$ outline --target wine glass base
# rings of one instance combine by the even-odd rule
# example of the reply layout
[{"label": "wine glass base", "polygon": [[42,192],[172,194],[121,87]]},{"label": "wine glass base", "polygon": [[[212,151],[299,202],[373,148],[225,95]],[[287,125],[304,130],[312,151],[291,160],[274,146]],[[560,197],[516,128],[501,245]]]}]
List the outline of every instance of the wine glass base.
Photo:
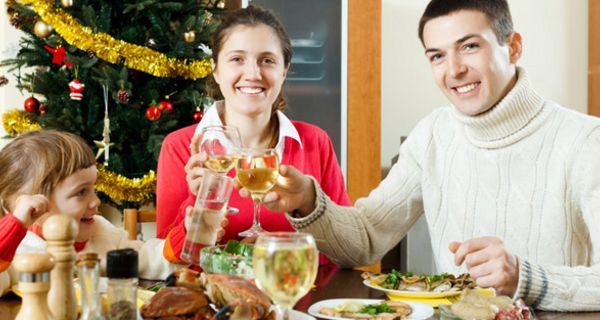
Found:
[{"label": "wine glass base", "polygon": [[256,237],[260,235],[261,233],[268,232],[259,226],[257,227],[253,227],[245,231],[239,233],[238,235],[241,237]]}]

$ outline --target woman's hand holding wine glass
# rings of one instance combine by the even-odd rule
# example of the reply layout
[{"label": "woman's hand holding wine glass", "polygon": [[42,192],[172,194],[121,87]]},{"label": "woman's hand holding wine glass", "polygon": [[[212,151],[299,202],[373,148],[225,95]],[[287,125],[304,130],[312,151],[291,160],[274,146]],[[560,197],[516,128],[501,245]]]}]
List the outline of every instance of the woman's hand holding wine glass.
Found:
[{"label": "woman's hand holding wine glass", "polygon": [[[204,170],[208,169],[213,172],[218,174],[225,175],[234,167],[236,158],[241,146],[241,139],[238,130],[233,126],[207,126],[203,128],[200,133],[193,136],[191,142],[191,155],[185,167],[187,184],[192,194],[196,195],[198,189],[199,189]],[[230,214],[238,213],[239,209],[229,207],[228,212]]]}]

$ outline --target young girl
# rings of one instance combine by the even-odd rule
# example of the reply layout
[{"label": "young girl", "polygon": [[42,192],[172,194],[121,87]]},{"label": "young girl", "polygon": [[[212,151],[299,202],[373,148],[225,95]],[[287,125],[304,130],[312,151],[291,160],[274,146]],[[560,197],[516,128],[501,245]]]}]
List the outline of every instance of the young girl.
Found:
[{"label": "young girl", "polygon": [[4,216],[0,221],[0,293],[4,293],[16,281],[15,272],[9,265],[15,253],[41,251],[46,251],[46,245],[42,233],[42,226],[47,217],[54,214],[65,214],[76,220],[79,225],[79,232],[76,238],[75,247],[76,252],[97,252],[101,260],[101,268],[104,272],[106,251],[123,248],[132,248],[138,250],[140,277],[148,279],[164,279],[179,266],[168,262],[163,255],[165,240],[153,239],[145,242],[128,240],[126,232],[122,229],[116,227],[96,212],[101,203],[94,190],[97,174],[94,154],[82,139],[72,134],[50,130],[41,130],[26,133],[16,138],[0,151],[0,167],[2,171],[0,178],[0,202]]},{"label": "young girl", "polygon": [[[332,200],[341,205],[350,205],[342,175],[330,139],[322,129],[304,122],[289,120],[283,112],[286,104],[282,89],[292,58],[292,51],[290,39],[282,25],[272,13],[257,7],[250,6],[228,14],[213,35],[212,44],[213,82],[209,88],[212,96],[218,101],[207,111],[199,124],[181,129],[168,135],[163,143],[158,164],[157,205],[157,237],[164,237],[171,231],[170,237],[176,234],[175,226],[184,218],[186,208],[194,204],[194,194],[189,190],[196,190],[202,175],[205,154],[196,152],[199,135],[192,141],[192,137],[204,127],[212,125],[226,125],[238,128],[245,148],[275,148],[283,164],[288,164],[315,178]],[[238,233],[249,228],[253,221],[252,201],[240,198],[234,191],[229,202],[231,206],[240,209],[238,214],[228,216],[229,221],[222,242],[232,239],[240,239]],[[269,231],[294,231],[284,214],[269,211],[262,207],[260,220],[262,227]],[[233,176],[233,169],[228,175]]]}]

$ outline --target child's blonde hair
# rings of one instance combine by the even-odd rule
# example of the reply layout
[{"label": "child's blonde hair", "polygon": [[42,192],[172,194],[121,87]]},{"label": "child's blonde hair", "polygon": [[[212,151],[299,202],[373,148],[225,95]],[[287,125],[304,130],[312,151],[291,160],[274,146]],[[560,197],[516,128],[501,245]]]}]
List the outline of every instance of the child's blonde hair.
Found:
[{"label": "child's blonde hair", "polygon": [[96,161],[92,151],[82,138],[70,133],[53,130],[39,130],[23,133],[14,139],[0,151],[0,203],[4,210],[12,210],[14,197],[19,194],[42,194],[49,197],[51,192],[60,182],[80,169],[85,169],[95,165]]}]

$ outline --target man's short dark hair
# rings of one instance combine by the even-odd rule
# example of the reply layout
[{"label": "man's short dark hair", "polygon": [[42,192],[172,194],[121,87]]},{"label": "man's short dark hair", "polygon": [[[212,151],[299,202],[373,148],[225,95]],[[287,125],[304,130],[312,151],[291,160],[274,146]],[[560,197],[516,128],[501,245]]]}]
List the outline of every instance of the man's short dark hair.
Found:
[{"label": "man's short dark hair", "polygon": [[514,30],[511,16],[508,4],[506,0],[431,0],[420,19],[418,32],[420,40],[423,44],[423,32],[425,24],[432,19],[442,16],[448,15],[459,10],[474,10],[484,13],[489,21],[492,29],[497,37],[499,44],[504,44],[507,40],[509,36]]}]

